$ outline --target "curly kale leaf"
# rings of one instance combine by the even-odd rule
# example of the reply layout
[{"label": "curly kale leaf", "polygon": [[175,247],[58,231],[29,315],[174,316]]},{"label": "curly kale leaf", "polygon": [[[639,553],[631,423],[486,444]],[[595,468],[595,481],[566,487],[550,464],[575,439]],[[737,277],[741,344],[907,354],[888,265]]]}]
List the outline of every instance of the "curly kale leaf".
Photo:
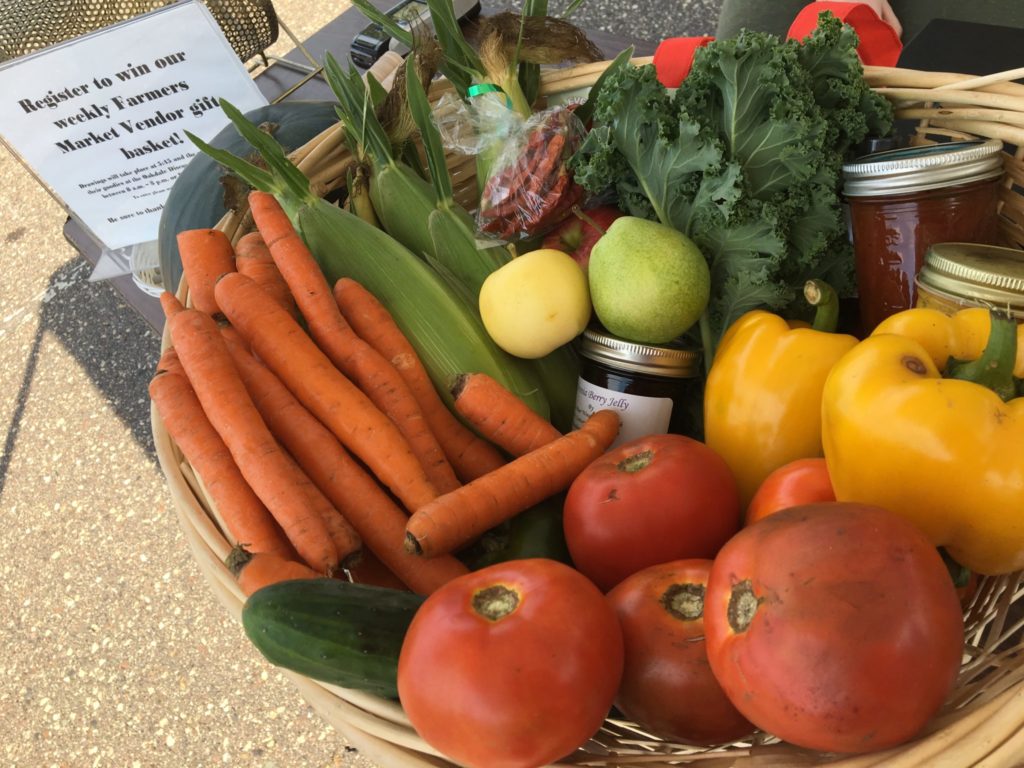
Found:
[{"label": "curly kale leaf", "polygon": [[677,92],[676,99],[680,109],[701,117],[705,130],[722,142],[728,159],[741,164],[746,178],[746,194],[764,200],[812,177],[820,163],[826,134],[819,110],[811,97],[807,74],[800,66],[794,47],[780,43],[772,35],[743,31],[736,38],[716,43],[698,51],[686,83]]},{"label": "curly kale leaf", "polygon": [[870,135],[883,136],[892,131],[893,111],[890,102],[870,88],[863,77],[863,68],[857,52],[858,36],[852,27],[844,24],[830,12],[820,14],[817,28],[796,48],[800,64],[810,76],[814,98],[824,114],[831,132],[830,144],[840,157],[846,157],[850,150]]},{"label": "curly kale leaf", "polygon": [[838,193],[843,156],[870,133],[882,135],[891,129],[892,112],[887,102],[867,87],[856,51],[856,35],[830,14],[822,14],[818,29],[805,42],[783,41],[769,34],[745,31],[731,39],[715,41],[696,52],[689,77],[673,96],[658,83],[653,67],[624,66],[607,79],[595,101],[592,130],[572,162],[576,178],[591,193],[614,189],[624,210],[632,214],[658,220],[689,235],[702,249],[712,271],[712,295],[701,327],[707,355],[726,328],[745,311],[761,306],[780,311],[791,309],[805,280],[815,277],[828,279],[842,295],[851,295],[853,270]]},{"label": "curly kale leaf", "polygon": [[610,187],[615,188],[626,210],[636,216],[652,212],[655,218],[684,232],[689,230],[694,211],[694,202],[677,191],[682,188],[697,188],[693,176],[716,171],[722,164],[721,147],[699,136],[699,125],[678,114],[670,96],[658,81],[653,65],[624,67],[605,82],[594,109],[595,128],[590,132],[573,160],[575,178],[586,189],[596,192]]}]

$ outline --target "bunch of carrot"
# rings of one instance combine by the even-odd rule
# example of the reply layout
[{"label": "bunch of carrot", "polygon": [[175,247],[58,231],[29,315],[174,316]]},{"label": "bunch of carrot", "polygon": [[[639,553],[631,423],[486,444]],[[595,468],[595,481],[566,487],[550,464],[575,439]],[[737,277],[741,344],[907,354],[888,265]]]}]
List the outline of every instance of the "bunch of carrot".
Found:
[{"label": "bunch of carrot", "polygon": [[343,278],[332,288],[274,196],[254,190],[249,198],[256,229],[233,245],[223,232],[209,228],[179,233],[178,242],[191,305],[187,308],[168,292],[162,296],[171,341],[150,384],[150,393],[168,432],[203,483],[230,537],[246,552],[231,561],[245,593],[277,580],[344,571],[426,594],[467,570],[453,553],[486,530],[568,486],[578,472],[611,444],[620,424],[612,412],[599,413],[580,429],[563,436],[493,379],[470,371],[457,382],[454,403],[462,421],[444,405],[413,349],[384,306],[357,282]]}]

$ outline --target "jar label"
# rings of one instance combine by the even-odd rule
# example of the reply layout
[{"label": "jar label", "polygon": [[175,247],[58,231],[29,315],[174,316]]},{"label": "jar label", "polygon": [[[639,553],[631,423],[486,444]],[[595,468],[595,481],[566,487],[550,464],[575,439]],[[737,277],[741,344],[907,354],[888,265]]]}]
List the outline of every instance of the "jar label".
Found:
[{"label": "jar label", "polygon": [[613,409],[618,411],[622,422],[620,431],[612,447],[631,440],[653,434],[663,434],[668,432],[674,401],[670,398],[642,396],[619,392],[598,386],[580,378],[578,384],[573,424],[573,428],[579,428],[596,410]]}]

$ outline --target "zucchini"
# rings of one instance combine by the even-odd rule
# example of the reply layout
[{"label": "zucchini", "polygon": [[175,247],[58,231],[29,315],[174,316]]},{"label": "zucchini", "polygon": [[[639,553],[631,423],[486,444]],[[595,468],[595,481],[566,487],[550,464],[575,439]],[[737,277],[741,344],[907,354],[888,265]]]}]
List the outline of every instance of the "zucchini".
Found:
[{"label": "zucchini", "polygon": [[[172,185],[162,211],[158,233],[158,252],[164,289],[176,292],[182,275],[182,269],[176,241],[176,233],[189,229],[212,227],[229,211],[225,205],[225,191],[221,181],[226,172],[217,162],[201,151],[192,158]],[[338,121],[334,101],[294,101],[263,106],[245,114],[256,125],[266,124],[272,127],[272,135],[289,151],[302,146]],[[212,146],[223,148],[235,154],[246,155],[252,149],[229,122],[210,142]]]},{"label": "zucchini", "polygon": [[410,622],[425,597],[409,592],[327,578],[283,581],[262,588],[249,597],[242,610],[242,623],[247,636],[270,663],[320,681],[397,700],[397,666],[400,649]]}]

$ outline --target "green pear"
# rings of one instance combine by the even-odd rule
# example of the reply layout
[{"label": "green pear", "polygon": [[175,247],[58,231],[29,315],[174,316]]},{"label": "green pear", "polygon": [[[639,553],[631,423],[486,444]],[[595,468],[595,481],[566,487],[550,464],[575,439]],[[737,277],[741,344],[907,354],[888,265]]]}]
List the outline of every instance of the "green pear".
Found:
[{"label": "green pear", "polygon": [[641,343],[660,344],[673,340],[695,324],[705,309],[710,297],[710,274],[706,259],[693,241],[672,227],[633,216],[623,216],[614,221],[592,249],[588,277],[594,312],[606,329],[616,336]]}]

